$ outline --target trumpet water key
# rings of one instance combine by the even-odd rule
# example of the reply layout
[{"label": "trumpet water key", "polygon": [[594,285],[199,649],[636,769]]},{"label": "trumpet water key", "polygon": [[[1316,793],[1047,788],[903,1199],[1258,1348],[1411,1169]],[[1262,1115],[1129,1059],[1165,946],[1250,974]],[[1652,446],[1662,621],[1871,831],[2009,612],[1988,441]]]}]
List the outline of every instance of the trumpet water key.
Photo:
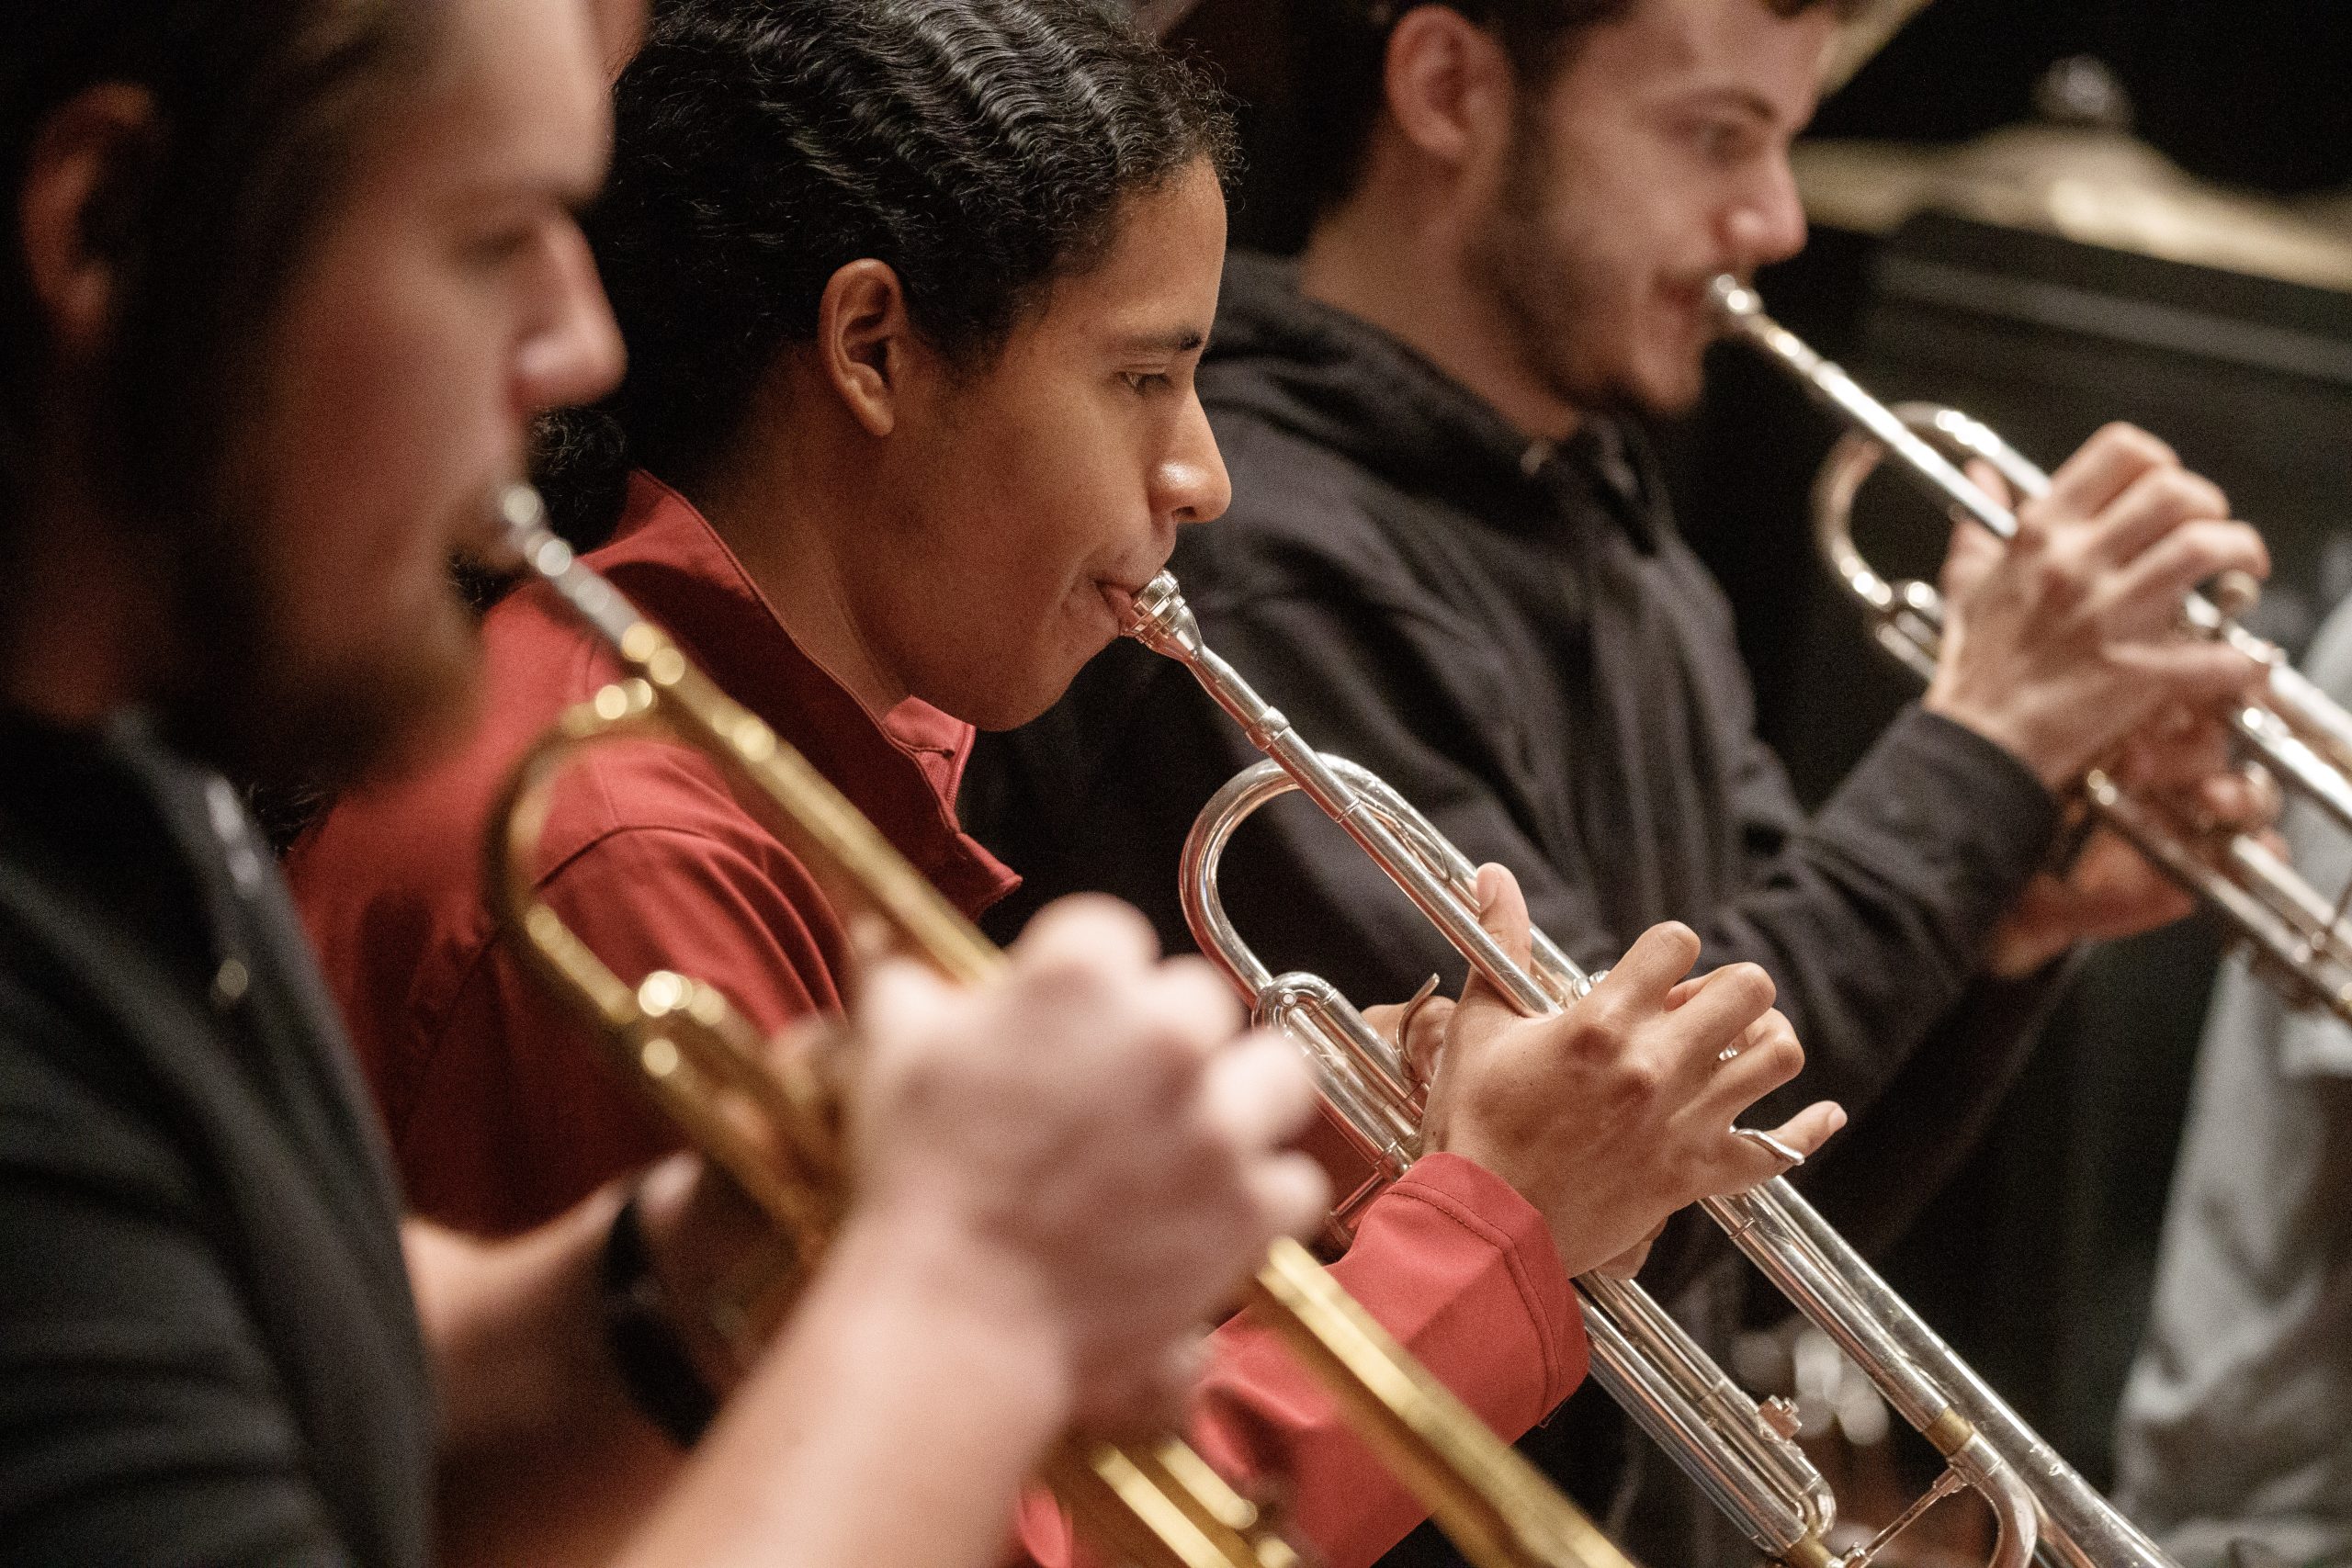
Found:
[{"label": "trumpet water key", "polygon": [[[1861,604],[1879,645],[1923,678],[1932,680],[1940,653],[1944,605],[1932,585],[1883,579],[1854,545],[1851,515],[1864,483],[1887,458],[1927,499],[2007,540],[2018,528],[2012,510],[1968,477],[1962,465],[1982,459],[2020,498],[2047,494],[2050,477],[1985,425],[1953,410],[1916,403],[1887,407],[1766,312],[1754,290],[1724,276],[1712,286],[1711,301],[1725,330],[1779,364],[1846,427],[1817,476],[1812,505],[1815,542],[1838,579]],[[2185,888],[2210,902],[2255,954],[2257,969],[2300,1005],[2324,1007],[2352,1022],[2352,883],[2329,897],[2256,835],[2216,831],[2132,794],[2099,767],[2081,781],[2085,806]],[[2290,665],[2279,649],[2239,626],[2236,615],[2254,592],[2250,582],[2224,582],[2220,604],[2201,593],[2187,596],[2180,618],[2185,634],[2221,641],[2245,654],[2264,671],[2255,696],[2232,705],[2225,716],[2245,756],[2352,833],[2352,715]]]},{"label": "trumpet water key", "polygon": [[[823,1246],[845,1194],[829,1090],[811,1073],[773,1064],[748,1026],[710,987],[663,971],[631,984],[612,972],[535,893],[533,865],[558,774],[585,748],[628,736],[666,738],[705,752],[792,846],[839,908],[878,918],[899,947],[956,981],[981,982],[1005,960],[801,754],[714,686],[671,641],[548,529],[537,493],[518,485],[502,502],[509,539],[525,562],[613,649],[627,673],[563,718],[516,766],[486,845],[487,886],[503,926],[542,978],[596,1032],[622,1067],[774,1221],[803,1269]],[[1320,1381],[1367,1449],[1416,1496],[1477,1568],[1634,1568],[1582,1514],[1414,1360],[1294,1241],[1277,1243],[1246,1290],[1246,1304]],[[1114,1444],[1069,1438],[1049,1454],[1041,1475],[1095,1546],[1138,1568],[1295,1568],[1299,1554],[1187,1445],[1172,1435],[1154,1443]]]},{"label": "trumpet water key", "polygon": [[[1827,1544],[1835,1501],[1793,1442],[1792,1412],[1751,1401],[1647,1294],[1631,1283],[1590,1275],[1578,1280],[1596,1377],[1765,1554],[1794,1568],[1860,1568],[1939,1497],[1965,1485],[1983,1496],[1996,1520],[1991,1568],[2021,1568],[2040,1547],[2071,1568],[2175,1568],[2155,1546],[2116,1513],[1961,1361],[1782,1178],[1744,1193],[1705,1201],[1704,1209],[1786,1297],[1868,1374],[1896,1412],[1945,1456],[1948,1469],[1934,1489],[1873,1540],[1841,1554]],[[1136,597],[1125,618],[1125,634],[1182,664],[1268,759],[1235,776],[1201,812],[1184,849],[1181,890],[1194,939],[1251,1002],[1260,1021],[1286,1030],[1303,1044],[1337,1123],[1376,1171],[1374,1181],[1342,1205],[1343,1226],[1380,1186],[1400,1175],[1419,1153],[1423,1094],[1395,1047],[1319,977],[1273,974],[1235,930],[1219,897],[1219,861],[1236,829],[1255,810],[1293,789],[1306,795],[1355,840],[1498,992],[1528,1016],[1571,1007],[1594,983],[1553,941],[1534,932],[1531,964],[1517,964],[1478,923],[1474,866],[1419,812],[1368,770],[1314,749],[1204,640],[1174,580],[1164,572]]]}]

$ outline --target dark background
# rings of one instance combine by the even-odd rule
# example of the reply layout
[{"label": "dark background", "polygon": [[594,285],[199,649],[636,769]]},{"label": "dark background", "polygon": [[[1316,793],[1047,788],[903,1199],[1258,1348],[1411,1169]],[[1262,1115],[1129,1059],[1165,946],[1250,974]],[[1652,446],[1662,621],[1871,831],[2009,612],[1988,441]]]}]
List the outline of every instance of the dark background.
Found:
[{"label": "dark background", "polygon": [[[2352,590],[2352,533],[2341,503],[2352,468],[2352,297],[1929,218],[1886,240],[1822,230],[1804,256],[1759,280],[1772,310],[1888,399],[1923,397],[1969,409],[2049,465],[2110,418],[2156,430],[2222,485],[2271,541],[2278,571],[2256,626],[2297,650],[2328,604]],[[2199,1030],[2221,942],[2210,925],[2195,923],[2096,953],[1982,1153],[1885,1266],[1895,1284],[2097,1483],[2108,1481],[2112,1409],[2140,1327]],[[2293,198],[2352,184],[2352,4],[2273,0],[1937,0],[1819,115],[1816,135],[1952,143],[2033,116],[2034,86],[2054,61],[2086,53],[2108,62],[2128,91],[2142,137],[2199,176]],[[1686,530],[1735,600],[1763,725],[1811,799],[1825,795],[1916,685],[1871,649],[1843,592],[1826,584],[1805,532],[1804,494],[1832,433],[1775,372],[1730,349],[1720,351],[1706,407],[1688,423],[1664,432]],[[1235,215],[1237,241],[1279,250],[1295,245],[1303,223],[1273,0],[1210,0],[1178,32],[1212,58],[1243,104],[1251,168]],[[1882,568],[1932,572],[1943,533],[1936,518],[1889,508],[1865,545]]]}]

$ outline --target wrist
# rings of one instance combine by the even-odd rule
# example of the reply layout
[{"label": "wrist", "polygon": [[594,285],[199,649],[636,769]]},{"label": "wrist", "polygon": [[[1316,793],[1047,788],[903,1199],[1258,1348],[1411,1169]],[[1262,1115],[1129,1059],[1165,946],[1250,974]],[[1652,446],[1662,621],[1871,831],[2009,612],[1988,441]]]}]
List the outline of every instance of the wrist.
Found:
[{"label": "wrist", "polygon": [[1076,1406],[1076,1346],[1068,1314],[1032,1260],[957,1222],[952,1212],[936,1206],[910,1205],[854,1210],[820,1268],[842,1286],[900,1303],[908,1313],[940,1324],[943,1332],[1053,1404],[1058,1420]]},{"label": "wrist", "polygon": [[1983,969],[1993,980],[2012,981],[2025,979],[2041,971],[2075,944],[2073,933],[2050,930],[2012,917],[1996,926],[1988,942]]},{"label": "wrist", "polygon": [[626,1194],[614,1214],[598,1258],[597,1290],[605,1338],[612,1363],[632,1404],[681,1448],[693,1447],[716,1414],[719,1400],[681,1330],[692,1314],[684,1312],[658,1269],[647,1236],[639,1187]]},{"label": "wrist", "polygon": [[1968,730],[2009,755],[2055,797],[2063,795],[2089,766],[2088,758],[2079,757],[2073,744],[2048,744],[2028,725],[2018,723],[1996,708],[1977,706],[1960,695],[1932,687],[1922,702],[1923,709]]}]

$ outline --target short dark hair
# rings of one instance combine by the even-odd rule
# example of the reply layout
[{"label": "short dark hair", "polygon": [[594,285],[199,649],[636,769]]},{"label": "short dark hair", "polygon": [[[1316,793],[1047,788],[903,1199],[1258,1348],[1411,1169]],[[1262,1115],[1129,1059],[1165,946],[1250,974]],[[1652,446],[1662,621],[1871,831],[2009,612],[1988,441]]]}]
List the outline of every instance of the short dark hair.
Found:
[{"label": "short dark hair", "polygon": [[0,572],[23,525],[26,483],[43,421],[60,418],[55,359],[13,220],[37,139],[59,108],[96,85],[118,81],[146,89],[157,105],[159,127],[141,163],[96,208],[96,241],[116,262],[115,318],[94,384],[77,388],[94,472],[130,525],[174,530],[220,510],[220,466],[237,418],[254,407],[267,321],[335,200],[358,137],[424,55],[433,0],[75,0],[25,7],[0,34],[0,183],[12,220],[0,257]]},{"label": "short dark hair", "polygon": [[[1351,196],[1363,176],[1372,135],[1383,103],[1386,47],[1396,21],[1424,4],[1443,4],[1498,37],[1521,85],[1545,85],[1568,62],[1585,34],[1630,14],[1640,0],[1284,0],[1301,116],[1315,146],[1302,158],[1311,185],[1307,197],[1318,216]],[[1846,17],[1859,10],[1864,0],[1758,0],[1782,17],[1794,17],[1826,4]]]},{"label": "short dark hair", "polygon": [[1110,0],[656,0],[644,45],[617,85],[616,161],[607,191],[586,226],[631,358],[625,383],[597,408],[548,420],[539,464],[556,518],[576,543],[594,543],[616,520],[628,468],[641,465],[684,485],[739,435],[756,387],[785,346],[813,338],[823,288],[841,265],[870,256],[895,269],[917,330],[961,367],[983,365],[1052,282],[1094,265],[1113,241],[1124,200],[1164,185],[1203,159],[1228,173],[1233,134],[1220,96],[1201,75],[1143,36]]}]

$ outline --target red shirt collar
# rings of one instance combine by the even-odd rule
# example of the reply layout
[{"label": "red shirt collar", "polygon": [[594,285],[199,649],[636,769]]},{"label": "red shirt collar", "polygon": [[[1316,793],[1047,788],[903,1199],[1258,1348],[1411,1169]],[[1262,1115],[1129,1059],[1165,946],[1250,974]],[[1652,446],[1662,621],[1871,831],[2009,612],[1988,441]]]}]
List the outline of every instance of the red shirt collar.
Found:
[{"label": "red shirt collar", "polygon": [[973,727],[912,697],[876,717],[799,646],[725,542],[689,501],[641,469],[631,477],[623,518],[612,540],[584,558],[647,615],[662,625],[722,689],[769,724],[865,813],[922,873],[968,914],[983,908],[1017,886],[1019,878],[959,828],[953,804],[977,734]]}]

